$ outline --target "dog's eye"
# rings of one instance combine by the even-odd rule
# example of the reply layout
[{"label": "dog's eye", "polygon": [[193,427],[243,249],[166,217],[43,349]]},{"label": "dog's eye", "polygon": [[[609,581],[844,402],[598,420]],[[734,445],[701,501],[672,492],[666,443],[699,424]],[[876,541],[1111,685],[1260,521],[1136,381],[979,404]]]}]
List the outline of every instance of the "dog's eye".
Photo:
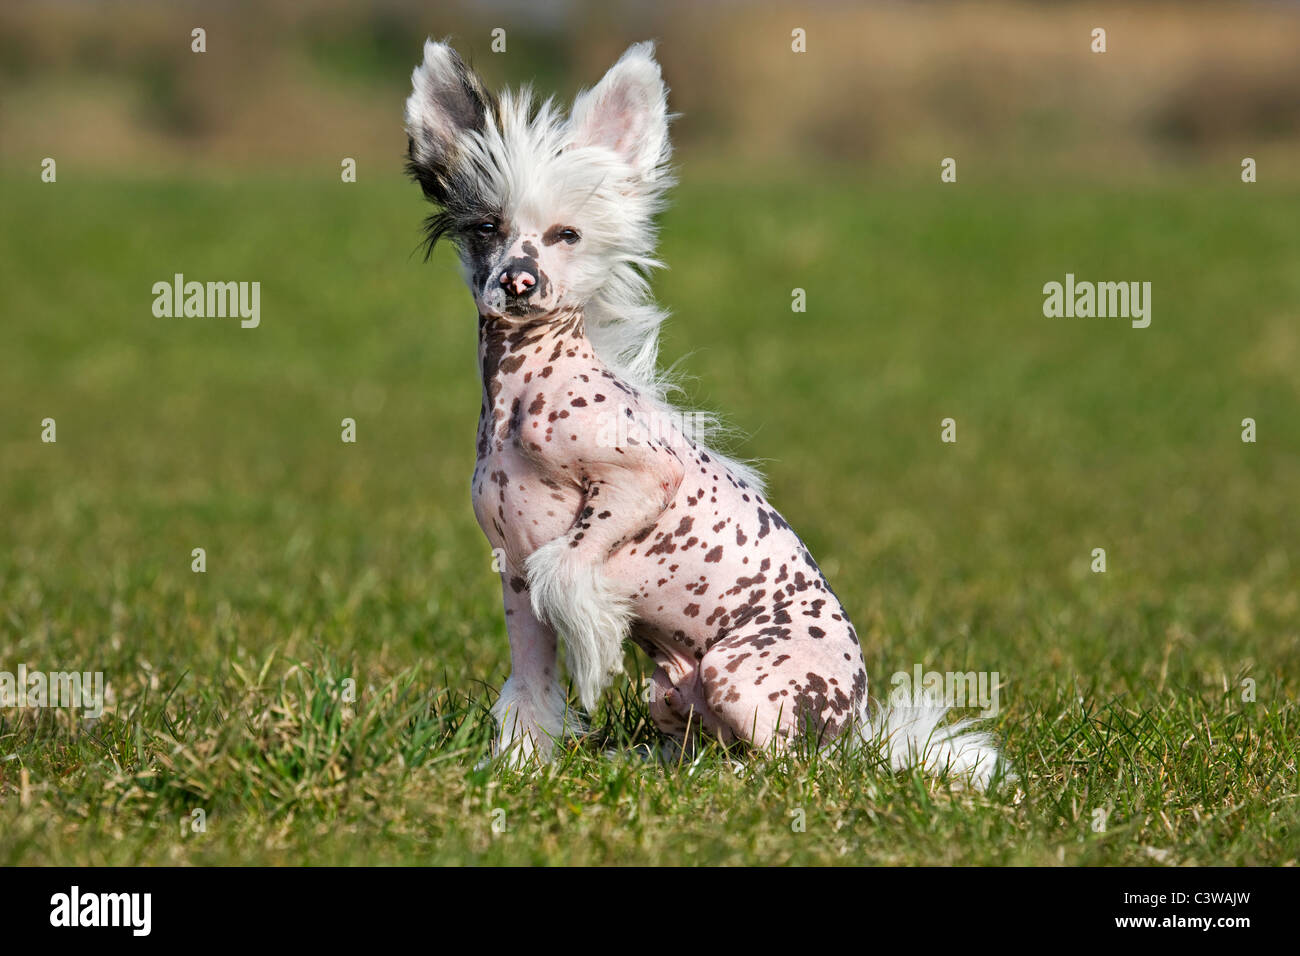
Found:
[{"label": "dog's eye", "polygon": [[557,233],[557,237],[566,243],[572,245],[578,242],[581,238],[579,233],[574,229],[565,227]]},{"label": "dog's eye", "polygon": [[491,220],[478,223],[471,227],[471,231],[478,236],[489,236],[493,234],[497,231],[497,224]]}]

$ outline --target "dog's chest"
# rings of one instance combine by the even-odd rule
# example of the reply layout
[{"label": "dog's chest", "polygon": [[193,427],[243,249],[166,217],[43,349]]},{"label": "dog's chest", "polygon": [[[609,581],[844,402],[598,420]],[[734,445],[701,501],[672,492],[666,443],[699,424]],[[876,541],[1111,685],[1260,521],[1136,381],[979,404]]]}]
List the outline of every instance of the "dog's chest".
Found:
[{"label": "dog's chest", "polygon": [[597,425],[609,387],[593,383],[607,381],[607,374],[581,335],[581,317],[573,316],[561,321],[504,328],[489,324],[481,328],[480,357],[485,385],[477,436],[477,459],[471,488],[476,517],[492,547],[504,549],[509,563],[517,570],[535,549],[569,531],[583,506],[583,464],[569,449],[576,446],[579,434],[589,435]]},{"label": "dog's chest", "polygon": [[504,549],[508,562],[515,568],[520,568],[528,555],[548,541],[563,534],[572,525],[581,506],[582,496],[578,487],[548,474],[540,468],[516,429],[508,422],[493,429],[491,420],[480,421],[480,437],[488,428],[488,441],[479,440],[479,453],[472,480],[472,501],[477,521],[494,549]]}]

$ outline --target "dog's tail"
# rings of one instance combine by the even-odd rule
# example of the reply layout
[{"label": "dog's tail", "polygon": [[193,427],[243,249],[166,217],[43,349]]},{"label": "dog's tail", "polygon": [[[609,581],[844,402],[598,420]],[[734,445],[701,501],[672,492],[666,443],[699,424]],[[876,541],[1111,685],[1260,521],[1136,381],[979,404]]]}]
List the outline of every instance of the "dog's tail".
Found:
[{"label": "dog's tail", "polygon": [[873,718],[864,724],[864,737],[869,745],[880,754],[895,772],[918,767],[931,775],[946,774],[981,791],[1014,777],[989,733],[972,729],[978,721],[968,719],[949,725],[941,725],[949,710],[947,706],[922,695],[916,698],[901,696],[880,705]]}]

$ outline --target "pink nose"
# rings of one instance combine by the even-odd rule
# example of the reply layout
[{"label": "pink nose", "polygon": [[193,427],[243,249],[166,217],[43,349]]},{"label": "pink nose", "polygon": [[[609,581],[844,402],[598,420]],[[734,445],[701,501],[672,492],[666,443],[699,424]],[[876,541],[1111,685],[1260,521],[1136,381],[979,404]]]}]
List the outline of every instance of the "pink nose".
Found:
[{"label": "pink nose", "polygon": [[528,290],[535,286],[536,280],[532,275],[525,271],[517,271],[512,279],[509,271],[503,271],[500,277],[500,283],[513,291],[516,296],[522,295]]}]

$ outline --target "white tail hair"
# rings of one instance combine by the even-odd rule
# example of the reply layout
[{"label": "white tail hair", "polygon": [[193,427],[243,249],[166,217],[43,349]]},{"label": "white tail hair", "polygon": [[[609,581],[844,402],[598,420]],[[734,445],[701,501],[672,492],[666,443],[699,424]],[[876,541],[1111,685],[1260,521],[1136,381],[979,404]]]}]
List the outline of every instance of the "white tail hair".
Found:
[{"label": "white tail hair", "polygon": [[966,781],[977,790],[986,790],[997,781],[1015,779],[989,733],[971,729],[977,721],[963,720],[951,725],[942,725],[950,708],[922,694],[881,704],[873,721],[868,716],[863,722],[861,734],[867,745],[877,751],[896,772],[917,767],[932,775],[947,774],[958,780]]}]

